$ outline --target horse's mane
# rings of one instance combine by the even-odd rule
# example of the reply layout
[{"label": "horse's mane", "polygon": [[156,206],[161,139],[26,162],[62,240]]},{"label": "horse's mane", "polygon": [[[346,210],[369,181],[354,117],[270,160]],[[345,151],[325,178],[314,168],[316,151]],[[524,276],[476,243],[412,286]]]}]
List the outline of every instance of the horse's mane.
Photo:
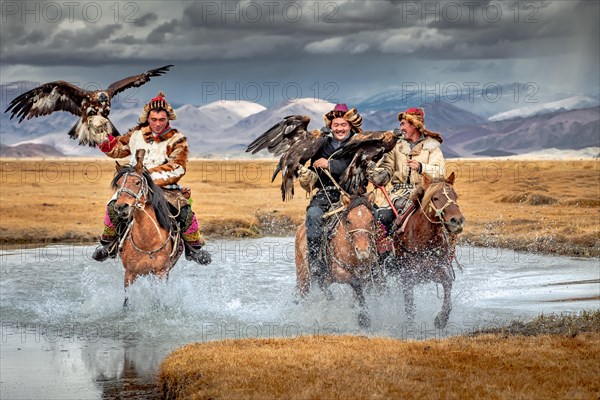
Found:
[{"label": "horse's mane", "polygon": [[360,205],[365,205],[372,213],[373,211],[373,205],[371,201],[369,200],[368,196],[362,195],[358,195],[360,196],[352,196],[350,202],[346,208],[343,213],[343,216],[346,217],[350,210],[354,209]]},{"label": "horse's mane", "polygon": [[[148,186],[148,201],[153,208],[159,225],[165,229],[170,230],[172,227],[173,221],[170,216],[169,205],[163,193],[161,188],[154,183],[148,170],[144,168],[142,174],[143,178],[145,179]],[[111,187],[116,191],[119,187],[118,182],[121,177],[127,173],[137,173],[134,166],[126,165],[117,171],[111,183]]]},{"label": "horse's mane", "polygon": [[426,191],[421,182],[411,194],[408,199],[416,205],[422,204],[428,204],[432,197],[435,192],[442,188],[445,183],[445,179],[441,178],[435,178],[431,183]]}]

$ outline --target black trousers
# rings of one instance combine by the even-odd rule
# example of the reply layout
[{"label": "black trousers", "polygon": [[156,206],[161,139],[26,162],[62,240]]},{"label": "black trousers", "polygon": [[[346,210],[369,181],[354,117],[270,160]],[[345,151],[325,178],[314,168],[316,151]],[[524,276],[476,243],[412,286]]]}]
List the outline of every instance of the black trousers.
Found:
[{"label": "black trousers", "polygon": [[331,204],[338,202],[340,198],[340,192],[336,189],[320,189],[312,199],[307,207],[306,218],[306,236],[308,241],[313,241],[318,240],[321,236],[323,225],[323,214],[331,208]]}]

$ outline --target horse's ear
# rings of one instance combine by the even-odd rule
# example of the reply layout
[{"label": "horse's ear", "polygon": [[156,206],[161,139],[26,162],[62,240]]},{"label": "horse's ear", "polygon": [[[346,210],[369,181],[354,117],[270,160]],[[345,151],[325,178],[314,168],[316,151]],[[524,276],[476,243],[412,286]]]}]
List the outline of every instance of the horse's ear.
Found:
[{"label": "horse's ear", "polygon": [[124,168],[123,164],[122,166],[118,161],[115,161],[115,168],[118,173],[122,168]]},{"label": "horse's ear", "polygon": [[423,173],[422,176],[423,177],[422,182],[423,187],[426,189],[430,186],[433,179],[432,178],[429,174],[425,173]]},{"label": "horse's ear", "polygon": [[351,201],[350,196],[346,195],[347,194],[342,194],[341,198],[342,202],[342,203],[346,208],[350,203]]},{"label": "horse's ear", "polygon": [[143,161],[145,153],[145,149],[138,149],[135,156],[136,158],[136,164],[135,168],[137,173],[140,174],[143,172]]},{"label": "horse's ear", "polygon": [[453,185],[455,181],[455,173],[454,170],[446,180],[446,183]]}]

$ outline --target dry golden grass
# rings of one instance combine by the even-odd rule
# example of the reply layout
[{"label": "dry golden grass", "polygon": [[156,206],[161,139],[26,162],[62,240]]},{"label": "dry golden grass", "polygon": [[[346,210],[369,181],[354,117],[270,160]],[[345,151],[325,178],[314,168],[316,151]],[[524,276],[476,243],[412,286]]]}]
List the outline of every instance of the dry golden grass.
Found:
[{"label": "dry golden grass", "polygon": [[158,382],[164,397],[170,399],[388,399],[392,398],[413,399],[550,399],[558,398],[597,399],[600,395],[600,333],[586,333],[575,336],[508,337],[485,335],[472,338],[460,337],[419,342],[408,342],[385,338],[372,338],[349,336],[313,336],[288,339],[247,339],[191,344],[176,350],[163,361]]},{"label": "dry golden grass", "polygon": [[[458,178],[455,186],[460,196],[459,203],[468,222],[461,241],[477,245],[509,247],[514,249],[589,256],[600,256],[600,160],[568,161],[529,161],[449,160],[448,170],[457,172]],[[43,160],[2,159],[0,206],[0,243],[65,241],[94,242],[101,233],[104,206],[111,194],[108,187],[114,172],[114,160],[51,159]],[[303,190],[297,184],[295,198],[286,204],[281,201],[279,176],[273,184],[270,179],[275,166],[275,161],[193,160],[189,163],[188,173],[182,182],[193,189],[194,208],[207,237],[238,236],[289,235],[303,219],[308,201]]]},{"label": "dry golden grass", "polygon": [[462,240],[478,245],[506,247],[521,250],[552,252],[563,254],[590,256],[600,256],[600,160],[552,161],[533,161],[451,160],[448,168],[459,173],[458,181],[455,186],[460,195],[459,203],[468,223]]}]

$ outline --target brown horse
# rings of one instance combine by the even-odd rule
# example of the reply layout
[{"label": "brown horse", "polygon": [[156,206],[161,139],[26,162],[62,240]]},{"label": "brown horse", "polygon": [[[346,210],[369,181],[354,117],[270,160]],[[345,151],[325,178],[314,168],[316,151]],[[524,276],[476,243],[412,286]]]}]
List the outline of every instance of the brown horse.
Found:
[{"label": "brown horse", "polygon": [[176,263],[182,252],[183,246],[175,219],[171,217],[167,201],[162,193],[162,189],[154,184],[148,171],[144,169],[143,164],[144,150],[137,150],[136,155],[136,166],[119,166],[111,185],[117,192],[114,208],[119,218],[126,224],[123,235],[120,240],[119,251],[125,271],[124,284],[126,291],[124,306],[128,304],[127,289],[139,275],[153,274],[161,278],[168,278],[169,271]]},{"label": "brown horse", "polygon": [[[375,220],[373,214],[373,198],[365,196],[361,196],[351,199],[346,196],[342,196],[342,203],[345,209],[331,217],[336,220],[325,246],[325,259],[329,272],[325,290],[332,283],[346,283],[352,287],[360,308],[358,322],[361,327],[370,327],[370,320],[363,291],[366,284],[373,279],[377,283],[382,274],[378,274],[377,252],[374,235],[375,229]],[[309,290],[311,283],[307,255],[306,227],[303,223],[297,230],[295,239],[297,286],[297,290],[301,297],[305,297]]]},{"label": "brown horse", "polygon": [[395,256],[391,271],[399,274],[401,279],[405,303],[405,310],[409,320],[413,321],[415,312],[413,288],[417,284],[432,281],[442,285],[444,292],[444,296],[442,309],[435,319],[435,327],[441,329],[446,326],[451,310],[451,292],[454,276],[452,265],[455,249],[456,235],[462,232],[465,221],[457,203],[457,195],[453,188],[455,176],[453,172],[446,180],[433,180],[425,174],[422,184],[415,189],[411,196],[412,203],[418,208],[405,225],[404,230],[398,229],[393,233]]}]

